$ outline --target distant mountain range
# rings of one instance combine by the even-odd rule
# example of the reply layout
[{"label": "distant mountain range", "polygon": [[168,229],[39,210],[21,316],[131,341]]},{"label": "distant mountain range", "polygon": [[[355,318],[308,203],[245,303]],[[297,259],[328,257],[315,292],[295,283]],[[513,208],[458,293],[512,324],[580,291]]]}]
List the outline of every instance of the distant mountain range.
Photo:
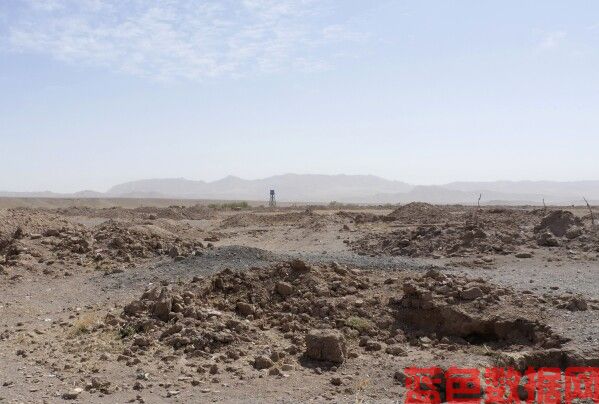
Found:
[{"label": "distant mountain range", "polygon": [[286,174],[255,180],[246,180],[238,177],[230,176],[211,182],[188,180],[183,178],[139,180],[116,185],[104,193],[86,190],[72,194],[60,194],[47,191],[30,193],[10,192],[0,192],[0,196],[8,197],[75,198],[158,198],[191,199],[246,200],[258,201],[268,199],[268,191],[275,188],[277,200],[288,202],[312,202],[327,203],[331,201],[365,203],[405,203],[415,201],[434,203],[451,203],[476,204],[478,198],[482,193],[481,204],[524,204],[541,205],[544,199],[547,204],[582,204],[584,196],[593,204],[599,203],[599,181],[577,181],[571,182],[537,181],[456,182],[435,186],[424,186],[389,180],[370,175],[310,175]]}]

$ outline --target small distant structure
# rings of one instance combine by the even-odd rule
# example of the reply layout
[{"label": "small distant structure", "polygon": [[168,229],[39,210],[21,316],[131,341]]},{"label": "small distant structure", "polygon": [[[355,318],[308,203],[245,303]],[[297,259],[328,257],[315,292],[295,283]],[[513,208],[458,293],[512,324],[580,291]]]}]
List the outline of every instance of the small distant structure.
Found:
[{"label": "small distant structure", "polygon": [[269,207],[276,207],[275,190],[271,188],[270,193]]}]

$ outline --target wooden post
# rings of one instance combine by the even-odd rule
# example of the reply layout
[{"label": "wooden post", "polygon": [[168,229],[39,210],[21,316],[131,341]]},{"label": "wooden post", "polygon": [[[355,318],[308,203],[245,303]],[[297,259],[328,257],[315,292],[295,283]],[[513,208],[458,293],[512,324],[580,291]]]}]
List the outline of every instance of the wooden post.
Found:
[{"label": "wooden post", "polygon": [[593,227],[595,226],[595,222],[593,213],[592,209],[590,205],[586,199],[587,198],[583,197],[584,200],[590,213],[591,219],[591,223]]}]

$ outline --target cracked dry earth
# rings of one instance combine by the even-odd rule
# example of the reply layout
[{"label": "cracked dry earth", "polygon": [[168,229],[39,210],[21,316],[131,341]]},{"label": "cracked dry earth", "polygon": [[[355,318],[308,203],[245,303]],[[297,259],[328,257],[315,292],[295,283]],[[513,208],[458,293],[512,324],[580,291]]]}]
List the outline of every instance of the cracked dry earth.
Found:
[{"label": "cracked dry earth", "polygon": [[414,204],[395,210],[382,208],[249,210],[240,212],[194,207],[126,209],[17,209],[0,211],[0,402],[149,402],[396,402],[405,399],[405,367],[453,366],[483,369],[490,366],[537,367],[599,366],[599,275],[597,235],[581,209],[541,211],[531,209],[447,207]]}]

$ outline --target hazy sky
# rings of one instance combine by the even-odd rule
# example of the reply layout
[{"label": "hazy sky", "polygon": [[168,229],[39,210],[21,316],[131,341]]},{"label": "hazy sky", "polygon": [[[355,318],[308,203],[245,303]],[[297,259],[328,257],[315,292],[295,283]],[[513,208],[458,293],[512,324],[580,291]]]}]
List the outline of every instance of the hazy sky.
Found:
[{"label": "hazy sky", "polygon": [[560,180],[599,179],[599,2],[595,0],[480,1],[294,0],[106,0],[0,0],[0,190],[23,191],[39,190],[74,191],[85,189],[105,190],[116,183],[142,178],[171,177],[211,180],[230,174],[250,179],[288,172],[370,174],[421,184],[441,183],[457,180],[537,179]]}]

